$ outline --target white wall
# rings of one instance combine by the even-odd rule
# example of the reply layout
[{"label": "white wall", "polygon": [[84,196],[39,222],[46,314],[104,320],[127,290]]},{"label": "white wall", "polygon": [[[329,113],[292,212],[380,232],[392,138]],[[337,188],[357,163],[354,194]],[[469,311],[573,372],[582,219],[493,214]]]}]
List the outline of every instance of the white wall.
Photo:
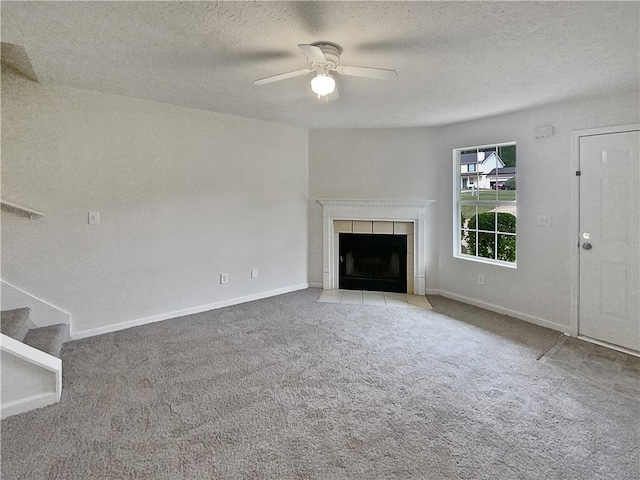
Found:
[{"label": "white wall", "polygon": [[[571,131],[638,122],[640,118],[638,92],[630,94],[608,96],[561,103],[517,113],[434,129],[437,141],[431,153],[441,159],[439,175],[441,182],[439,238],[440,242],[440,290],[506,309],[538,323],[550,322],[557,328],[568,332],[570,321],[570,255],[575,252],[577,241],[571,230],[571,186],[577,179],[571,164]],[[452,258],[452,229],[451,216],[453,192],[452,167],[452,148],[489,144],[510,141],[517,141],[517,183],[518,209],[517,270]],[[544,126],[554,126],[554,136],[534,139],[534,129]],[[536,226],[536,215],[551,215],[552,227]],[[485,285],[477,285],[477,274],[485,275]]]},{"label": "white wall", "polygon": [[51,393],[55,396],[56,390],[56,380],[55,373],[11,354],[3,350],[0,353],[0,387],[0,404],[4,406],[33,396]]},{"label": "white wall", "polygon": [[[569,256],[574,243],[571,233],[570,202],[570,184],[577,180],[570,161],[570,135],[573,130],[639,122],[639,95],[632,93],[562,103],[522,112],[438,128],[366,130],[312,130],[309,134],[309,268],[310,282],[322,282],[322,209],[314,201],[320,197],[383,199],[436,199],[436,213],[431,215],[427,230],[437,238],[431,244],[436,247],[426,254],[431,260],[427,272],[427,289],[440,291],[459,298],[497,308],[526,319],[568,331],[570,302],[570,273]],[[518,269],[511,269],[452,258],[452,201],[453,173],[452,150],[456,148],[511,141],[517,141],[518,182]],[[534,139],[534,128],[552,125],[556,133],[550,138]],[[534,223],[538,214],[552,215],[552,227],[539,227]],[[485,285],[477,285],[477,274],[485,275]]]},{"label": "white wall", "polygon": [[[316,198],[393,199],[436,199],[428,209],[427,288],[490,305],[562,328],[569,325],[570,276],[569,256],[573,243],[570,228],[569,184],[576,180],[570,164],[570,132],[576,130],[639,121],[637,93],[576,101],[440,128],[353,130],[311,130],[308,135],[304,129],[110,95],[35,84],[10,74],[2,75],[2,198],[46,212],[43,219],[32,221],[2,212],[2,278],[72,313],[75,332],[232,299],[322,281],[322,210]],[[516,140],[518,147],[518,268],[514,270],[452,258],[452,148]],[[535,127],[553,125],[555,136],[534,140]],[[534,225],[538,214],[552,215],[553,227],[546,228]],[[101,211],[101,225],[87,225],[88,210]],[[230,284],[219,286],[220,272],[229,272]],[[249,279],[250,268],[259,267],[259,279]],[[477,286],[477,274],[485,275],[485,286]]]},{"label": "white wall", "polygon": [[[308,193],[307,130],[300,128],[99,93],[33,83],[3,71],[2,96],[2,199],[43,211],[46,217],[34,221],[2,212],[2,278],[23,289],[72,313],[72,329],[77,332],[264,292],[303,286],[307,281],[307,211]],[[87,225],[87,211],[100,211],[101,225]],[[229,284],[219,285],[219,273],[229,273]],[[259,278],[250,280],[250,268],[259,268]]]},{"label": "white wall", "polygon": [[[322,206],[315,202],[317,198],[404,200],[436,200],[439,194],[438,158],[432,154],[433,136],[429,130],[420,128],[410,129],[394,129],[310,130],[309,137],[309,281],[313,284],[322,284],[323,248]],[[427,207],[426,256],[426,289],[436,288],[438,284],[438,271],[437,204],[431,204]]]},{"label": "white wall", "polygon": [[2,311],[26,307],[30,308],[29,317],[29,328],[35,328],[59,324],[70,325],[71,318],[69,313],[43,301],[19,289],[3,280],[0,280],[0,307]]}]

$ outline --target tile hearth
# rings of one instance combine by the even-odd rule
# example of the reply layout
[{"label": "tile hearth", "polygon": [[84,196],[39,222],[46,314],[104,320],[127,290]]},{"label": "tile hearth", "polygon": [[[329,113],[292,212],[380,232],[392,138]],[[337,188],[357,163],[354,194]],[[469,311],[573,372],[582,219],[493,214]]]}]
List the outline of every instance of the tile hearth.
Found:
[{"label": "tile hearth", "polygon": [[317,302],[372,306],[391,307],[418,308],[430,310],[433,308],[426,297],[422,296],[398,293],[367,291],[351,290],[324,290]]}]

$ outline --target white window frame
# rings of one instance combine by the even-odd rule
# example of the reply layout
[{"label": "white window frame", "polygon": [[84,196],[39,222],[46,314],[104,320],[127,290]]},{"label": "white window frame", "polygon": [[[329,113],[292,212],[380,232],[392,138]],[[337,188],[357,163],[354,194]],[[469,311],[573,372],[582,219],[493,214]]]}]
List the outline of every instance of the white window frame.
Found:
[{"label": "white window frame", "polygon": [[[496,265],[509,268],[517,268],[517,253],[515,262],[511,262],[472,255],[462,253],[460,240],[462,228],[460,224],[461,210],[461,205],[515,205],[517,209],[517,192],[515,201],[500,201],[496,199],[495,201],[464,201],[460,200],[460,189],[461,167],[460,160],[461,152],[475,149],[480,150],[493,147],[516,146],[516,141],[498,143],[475,146],[457,148],[453,149],[453,213],[452,217],[453,233],[453,256],[456,258],[481,263]],[[516,220],[516,251],[518,253],[518,223]]]}]

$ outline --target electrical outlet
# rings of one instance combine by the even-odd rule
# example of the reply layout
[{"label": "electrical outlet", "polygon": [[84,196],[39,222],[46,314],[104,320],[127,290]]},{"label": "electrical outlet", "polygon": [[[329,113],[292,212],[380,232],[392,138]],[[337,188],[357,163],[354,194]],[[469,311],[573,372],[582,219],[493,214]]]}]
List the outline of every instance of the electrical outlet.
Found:
[{"label": "electrical outlet", "polygon": [[484,275],[478,275],[478,284],[480,285],[484,285],[485,281]]},{"label": "electrical outlet", "polygon": [[228,273],[221,273],[220,276],[220,284],[224,284],[228,283]]},{"label": "electrical outlet", "polygon": [[258,269],[256,268],[252,268],[251,270],[251,274],[250,274],[252,279],[258,278]]}]

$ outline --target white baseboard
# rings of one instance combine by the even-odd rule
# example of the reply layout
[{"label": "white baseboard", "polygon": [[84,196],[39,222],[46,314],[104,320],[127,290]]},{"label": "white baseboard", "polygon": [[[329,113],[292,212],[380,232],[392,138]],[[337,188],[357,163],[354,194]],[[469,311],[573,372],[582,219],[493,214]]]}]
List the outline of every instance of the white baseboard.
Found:
[{"label": "white baseboard", "polygon": [[626,354],[640,358],[640,351],[637,351],[623,347],[619,346],[595,339],[589,337],[578,335],[578,339],[597,345],[615,350]]},{"label": "white baseboard", "polygon": [[71,339],[75,340],[108,333],[156,322],[217,309],[262,299],[309,288],[309,284],[305,283],[250,295],[184,309],[117,323],[92,329],[71,332]]},{"label": "white baseboard", "polygon": [[309,285],[310,288],[323,288],[323,284],[320,282],[310,282]]},{"label": "white baseboard", "polygon": [[481,301],[454,293],[436,289],[429,289],[427,292],[428,295],[439,295],[497,313],[509,316],[537,325],[561,332],[569,335],[570,325],[564,325],[549,321],[545,319],[520,312],[509,309],[496,305]]},{"label": "white baseboard", "polygon": [[3,420],[8,417],[36,409],[52,405],[58,402],[59,398],[56,392],[48,392],[35,395],[22,399],[12,401],[2,405],[0,408],[0,416]]}]

